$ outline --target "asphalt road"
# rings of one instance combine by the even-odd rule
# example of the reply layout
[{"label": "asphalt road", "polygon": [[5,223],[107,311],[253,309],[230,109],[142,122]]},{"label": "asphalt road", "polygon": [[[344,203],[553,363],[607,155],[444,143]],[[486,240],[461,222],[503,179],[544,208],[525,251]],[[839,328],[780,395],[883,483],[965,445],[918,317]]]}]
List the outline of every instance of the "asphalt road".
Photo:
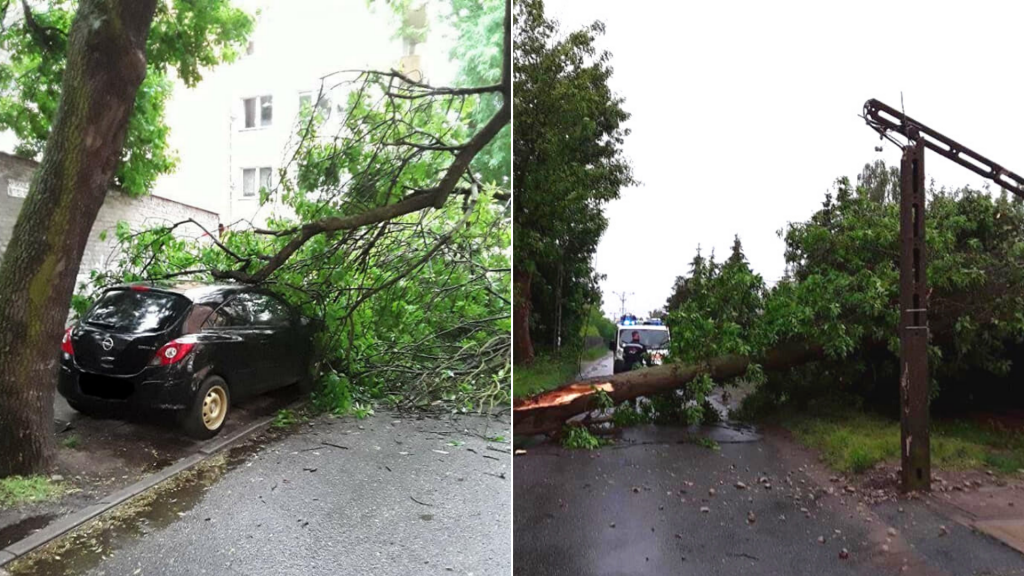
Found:
[{"label": "asphalt road", "polygon": [[[511,569],[509,420],[475,416],[444,420],[382,414],[365,420],[320,418],[281,438],[236,449],[181,481],[163,488],[151,501],[131,504],[117,517],[109,517],[7,568],[13,575],[239,575],[442,574],[507,575]],[[484,439],[503,435],[504,443]]]},{"label": "asphalt road", "polygon": [[[532,446],[514,460],[514,574],[526,576],[601,575],[843,575],[925,574],[929,575],[1024,574],[1024,556],[947,518],[920,499],[873,505],[860,503],[861,493],[847,493],[807,452],[752,430],[727,425],[702,429],[644,426],[627,430],[615,444],[592,452],[567,450],[549,442]],[[719,449],[710,449],[693,442],[694,433],[717,440]]]},{"label": "asphalt road", "polygon": [[614,357],[610,351],[605,356],[593,361],[583,363],[580,368],[580,374],[577,376],[581,379],[605,375],[611,375],[613,371],[613,367]]}]

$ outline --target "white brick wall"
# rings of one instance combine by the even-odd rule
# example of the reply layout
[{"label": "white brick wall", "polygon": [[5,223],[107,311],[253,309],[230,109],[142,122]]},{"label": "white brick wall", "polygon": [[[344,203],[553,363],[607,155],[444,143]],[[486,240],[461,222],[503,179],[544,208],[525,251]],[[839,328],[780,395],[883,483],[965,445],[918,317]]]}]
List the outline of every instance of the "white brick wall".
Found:
[{"label": "white brick wall", "polygon": [[[102,269],[116,261],[114,230],[119,221],[127,221],[133,230],[141,228],[177,222],[191,218],[199,222],[208,230],[215,234],[220,219],[216,213],[155,196],[132,198],[112,189],[98,215],[85,250],[79,274],[79,282],[86,280],[93,269]],[[36,162],[0,152],[0,257],[7,248],[23,199],[11,195],[12,190],[16,195],[21,182],[29,182],[36,167]],[[198,226],[188,225],[177,229],[175,233],[182,236],[197,237],[204,233]],[[99,239],[100,232],[108,231],[106,242]]]}]

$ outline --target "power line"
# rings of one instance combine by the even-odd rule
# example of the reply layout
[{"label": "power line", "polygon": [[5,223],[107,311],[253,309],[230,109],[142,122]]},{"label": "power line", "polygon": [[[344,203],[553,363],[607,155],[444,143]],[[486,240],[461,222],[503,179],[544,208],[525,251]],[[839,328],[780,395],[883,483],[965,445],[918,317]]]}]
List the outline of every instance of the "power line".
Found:
[{"label": "power line", "polygon": [[625,315],[625,303],[628,296],[636,295],[634,292],[611,292],[620,299],[621,304],[620,313],[620,317]]}]

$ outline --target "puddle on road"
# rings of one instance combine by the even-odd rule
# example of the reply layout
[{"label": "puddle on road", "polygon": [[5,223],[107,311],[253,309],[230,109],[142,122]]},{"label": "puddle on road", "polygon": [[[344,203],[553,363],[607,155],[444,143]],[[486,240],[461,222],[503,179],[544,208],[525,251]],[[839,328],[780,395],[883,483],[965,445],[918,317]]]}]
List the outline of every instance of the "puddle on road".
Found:
[{"label": "puddle on road", "polygon": [[203,499],[207,491],[229,472],[246,461],[269,441],[271,437],[264,437],[215,456],[168,480],[149,491],[121,505],[26,556],[5,567],[11,576],[70,576],[83,574],[94,568],[136,538],[163,530],[194,509]]},{"label": "puddle on road", "polygon": [[49,513],[26,518],[18,522],[0,529],[0,549],[4,548],[30,535],[37,530],[42,528],[49,524],[52,520],[58,516],[56,513]]}]

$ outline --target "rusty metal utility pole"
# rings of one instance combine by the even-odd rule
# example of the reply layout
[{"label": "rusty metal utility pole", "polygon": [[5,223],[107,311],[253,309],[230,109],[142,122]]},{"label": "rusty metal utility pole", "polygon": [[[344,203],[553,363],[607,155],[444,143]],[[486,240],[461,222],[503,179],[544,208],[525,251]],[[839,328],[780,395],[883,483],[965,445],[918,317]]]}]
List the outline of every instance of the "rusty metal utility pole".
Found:
[{"label": "rusty metal utility pole", "polygon": [[901,407],[901,486],[904,491],[930,491],[930,457],[928,391],[929,383],[927,354],[928,344],[927,291],[925,224],[924,144],[918,140],[904,149],[901,167],[900,234],[901,239],[900,268],[900,335],[901,363],[900,391]]},{"label": "rusty metal utility pole", "polygon": [[[901,375],[900,380],[901,424],[901,487],[903,491],[930,490],[930,454],[928,392],[929,384],[928,370],[927,265],[925,237],[925,186],[924,151],[926,147],[984,177],[1024,199],[1024,178],[1006,169],[891,107],[873,99],[865,102],[863,115],[868,125],[903,148],[901,165],[900,286],[900,318],[899,323]],[[894,140],[889,132],[898,133],[908,140],[906,147]]]}]

